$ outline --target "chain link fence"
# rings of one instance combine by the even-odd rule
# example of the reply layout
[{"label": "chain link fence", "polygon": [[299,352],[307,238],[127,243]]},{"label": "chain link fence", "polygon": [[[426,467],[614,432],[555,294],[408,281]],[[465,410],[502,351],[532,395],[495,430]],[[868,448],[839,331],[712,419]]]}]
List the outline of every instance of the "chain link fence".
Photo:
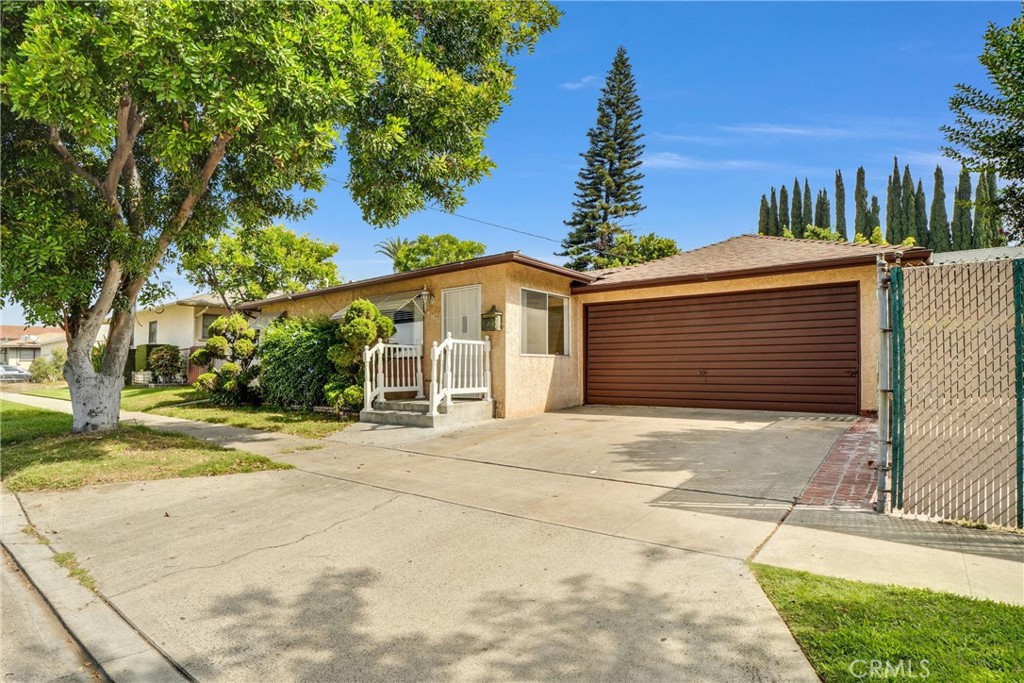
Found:
[{"label": "chain link fence", "polygon": [[892,508],[909,515],[962,520],[1022,528],[1024,478],[1024,356],[1024,260],[1011,259],[919,267],[897,267],[890,269],[892,344],[892,490]]}]

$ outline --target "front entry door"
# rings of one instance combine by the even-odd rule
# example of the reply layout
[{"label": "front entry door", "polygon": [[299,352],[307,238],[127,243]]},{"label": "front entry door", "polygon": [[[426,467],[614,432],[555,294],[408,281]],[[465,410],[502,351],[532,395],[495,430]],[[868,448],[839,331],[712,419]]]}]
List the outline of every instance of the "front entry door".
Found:
[{"label": "front entry door", "polygon": [[449,333],[455,339],[478,341],[481,339],[481,289],[478,284],[473,286],[442,290],[442,339],[446,338]]}]

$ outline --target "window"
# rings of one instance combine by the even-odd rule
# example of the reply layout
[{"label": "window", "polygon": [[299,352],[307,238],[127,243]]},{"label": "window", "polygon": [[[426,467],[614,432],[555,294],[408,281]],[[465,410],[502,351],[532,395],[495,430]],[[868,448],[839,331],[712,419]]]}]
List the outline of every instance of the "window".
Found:
[{"label": "window", "polygon": [[556,355],[569,355],[569,303],[568,298],[524,289],[522,293],[522,326],[521,351],[525,354]]},{"label": "window", "polygon": [[157,328],[158,324],[157,321],[150,321],[148,328],[148,343],[153,344],[157,343]]},{"label": "window", "polygon": [[39,349],[26,348],[17,349],[16,358],[22,362],[31,361],[38,357],[40,352]]},{"label": "window", "polygon": [[201,321],[201,330],[200,339],[205,340],[209,338],[209,328],[212,323],[220,317],[218,314],[203,314]]}]

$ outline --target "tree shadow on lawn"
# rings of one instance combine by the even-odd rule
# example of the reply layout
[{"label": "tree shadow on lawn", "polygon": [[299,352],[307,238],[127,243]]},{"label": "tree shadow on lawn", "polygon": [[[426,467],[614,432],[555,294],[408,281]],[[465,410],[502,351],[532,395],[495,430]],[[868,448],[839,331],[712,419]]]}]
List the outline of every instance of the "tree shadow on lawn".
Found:
[{"label": "tree shadow on lawn", "polygon": [[[795,647],[787,635],[782,643],[747,615],[730,614],[705,604],[698,608],[676,594],[660,593],[639,581],[610,583],[588,574],[482,593],[475,599],[465,597],[454,576],[446,592],[435,596],[427,609],[421,592],[408,602],[393,594],[402,586],[382,585],[381,574],[367,568],[323,571],[291,599],[270,588],[251,589],[218,599],[199,622],[190,624],[184,636],[189,643],[205,642],[210,649],[182,662],[199,679],[411,681],[463,679],[484,680],[705,680],[709,678],[766,680],[794,660],[781,663],[777,652]],[[196,639],[206,629],[216,629],[214,638]],[[715,601],[714,596],[699,596],[700,601]]]}]

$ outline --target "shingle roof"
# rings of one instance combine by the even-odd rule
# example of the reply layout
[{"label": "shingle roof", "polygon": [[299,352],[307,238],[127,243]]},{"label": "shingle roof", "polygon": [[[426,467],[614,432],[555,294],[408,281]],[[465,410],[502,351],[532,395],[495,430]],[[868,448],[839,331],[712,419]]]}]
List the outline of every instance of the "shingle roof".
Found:
[{"label": "shingle roof", "polygon": [[21,340],[24,336],[28,335],[43,336],[41,335],[57,334],[64,335],[64,331],[58,327],[31,326],[19,325],[0,325],[0,340]]},{"label": "shingle roof", "polygon": [[218,294],[210,293],[200,293],[163,305],[166,306],[178,305],[187,306],[206,306],[223,307],[224,305],[222,298]]},{"label": "shingle roof", "polygon": [[667,281],[679,279],[718,279],[765,271],[805,270],[846,265],[845,261],[870,263],[879,254],[899,251],[916,258],[926,257],[930,251],[919,247],[903,247],[888,245],[860,244],[756,235],[741,235],[716,243],[647,263],[595,272],[598,277],[596,281],[579,289],[618,285],[643,284],[649,281]]},{"label": "shingle roof", "polygon": [[1006,259],[1017,259],[1024,258],[1024,247],[996,247],[998,248],[976,249],[932,254],[932,263],[938,265],[944,264],[973,262]]}]

